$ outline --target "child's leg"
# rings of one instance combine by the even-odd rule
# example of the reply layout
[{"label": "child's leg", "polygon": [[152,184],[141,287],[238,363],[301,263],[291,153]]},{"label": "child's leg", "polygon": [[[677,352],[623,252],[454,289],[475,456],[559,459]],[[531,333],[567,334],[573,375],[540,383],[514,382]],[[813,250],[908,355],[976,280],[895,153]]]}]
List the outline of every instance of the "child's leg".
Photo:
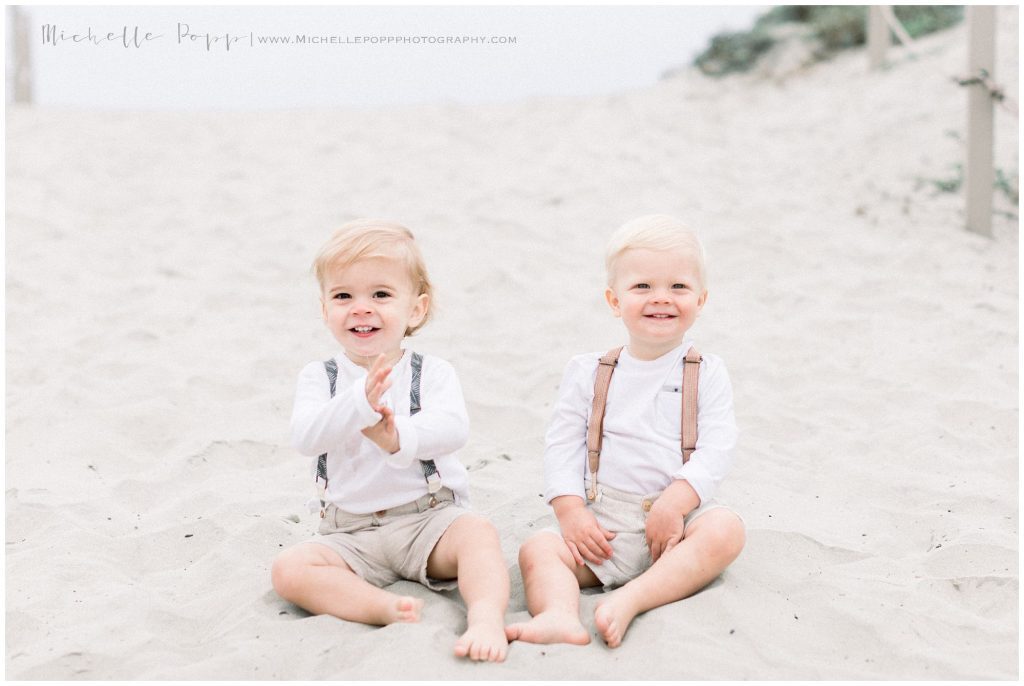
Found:
[{"label": "child's leg", "polygon": [[528,609],[533,617],[530,621],[510,625],[505,632],[509,639],[535,643],[569,643],[581,645],[589,643],[591,637],[579,619],[579,588],[601,584],[588,566],[578,567],[562,538],[553,532],[541,532],[528,539],[520,549],[519,562],[523,577]]},{"label": "child's leg", "polygon": [[713,580],[738,556],[745,542],[744,528],[740,519],[728,509],[712,509],[691,521],[687,526],[683,540],[659,558],[650,569],[612,593],[600,603],[595,611],[595,624],[609,647],[618,647],[630,623],[636,615],[659,606],[685,598],[697,592]]},{"label": "child's leg", "polygon": [[396,622],[418,622],[423,601],[409,596],[399,596],[372,585],[356,575],[337,553],[325,546],[313,543],[303,543],[286,550],[274,561],[271,572],[273,587],[281,597],[314,614],[330,614],[346,620],[376,625],[385,625]]},{"label": "child's leg", "polygon": [[429,556],[427,566],[428,575],[437,579],[457,578],[460,592],[467,606],[467,631],[456,641],[455,654],[461,657],[467,656],[474,660],[503,661],[507,654],[508,643],[504,632],[504,615],[509,601],[510,583],[496,530],[488,521],[475,515],[468,514],[459,517],[448,527]]}]

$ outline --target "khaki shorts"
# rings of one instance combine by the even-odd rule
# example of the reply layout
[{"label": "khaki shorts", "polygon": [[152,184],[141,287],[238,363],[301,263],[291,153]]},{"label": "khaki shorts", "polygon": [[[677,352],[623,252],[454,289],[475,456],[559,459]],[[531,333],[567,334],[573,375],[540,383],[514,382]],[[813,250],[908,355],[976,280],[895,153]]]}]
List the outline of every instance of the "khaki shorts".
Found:
[{"label": "khaki shorts", "polygon": [[408,504],[371,514],[351,514],[329,504],[316,536],[307,542],[323,545],[336,552],[357,575],[375,586],[384,587],[402,579],[417,581],[434,590],[450,590],[457,587],[457,580],[436,580],[427,576],[427,563],[429,556],[448,527],[459,517],[471,512],[454,504],[454,495],[450,489],[444,488],[433,496],[427,495]]},{"label": "khaki shorts", "polygon": [[[597,500],[586,503],[601,526],[617,535],[609,542],[613,550],[613,556],[598,565],[584,561],[607,590],[620,586],[637,577],[651,567],[653,563],[646,539],[646,522],[648,511],[661,492],[644,495],[638,495],[615,490],[599,484]],[[723,503],[712,499],[703,503],[684,517],[684,531],[698,517],[713,509],[729,509]]]}]

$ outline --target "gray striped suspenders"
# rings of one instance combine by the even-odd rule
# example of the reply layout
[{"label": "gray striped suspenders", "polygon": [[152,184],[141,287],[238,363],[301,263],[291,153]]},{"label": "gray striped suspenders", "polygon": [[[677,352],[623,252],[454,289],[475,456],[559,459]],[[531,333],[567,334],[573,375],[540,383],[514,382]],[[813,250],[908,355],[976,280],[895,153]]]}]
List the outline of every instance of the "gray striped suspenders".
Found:
[{"label": "gray striped suspenders", "polygon": [[[423,357],[417,353],[413,352],[411,358],[412,375],[410,387],[410,417],[420,412],[420,387],[422,363]],[[440,474],[433,460],[420,461],[429,494],[434,494],[440,490],[442,486]]]},{"label": "gray striped suspenders", "polygon": [[[316,483],[320,505],[320,517],[324,519],[326,506],[325,498],[327,482],[327,452],[319,456],[318,461],[316,479]],[[337,362],[332,358],[323,362],[328,376],[330,388],[330,397],[335,397],[338,369]]]},{"label": "gray striped suspenders", "polygon": [[[423,359],[420,354],[413,352],[411,356],[411,367],[412,375],[410,387],[410,416],[417,414],[421,410],[420,397],[421,376]],[[326,503],[325,497],[327,482],[327,452],[318,457],[316,481],[321,510],[320,515],[322,519],[325,515]],[[429,493],[434,494],[442,488],[441,476],[433,460],[421,461],[422,469]],[[338,369],[336,361],[332,358],[323,362],[328,376],[330,387],[330,395],[333,399],[336,392],[336,384]]]}]

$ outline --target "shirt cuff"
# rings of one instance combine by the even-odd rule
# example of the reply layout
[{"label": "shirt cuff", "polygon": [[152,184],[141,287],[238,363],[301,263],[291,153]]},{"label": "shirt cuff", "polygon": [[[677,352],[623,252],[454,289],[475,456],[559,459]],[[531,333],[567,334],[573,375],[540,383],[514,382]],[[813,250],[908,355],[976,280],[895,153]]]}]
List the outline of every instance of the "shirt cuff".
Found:
[{"label": "shirt cuff", "polygon": [[568,477],[560,479],[556,478],[550,479],[549,484],[544,493],[544,500],[549,505],[553,499],[565,495],[571,495],[581,497],[586,503],[585,483],[578,476],[572,477]]},{"label": "shirt cuff", "polygon": [[400,447],[397,452],[386,454],[386,461],[389,466],[396,468],[404,468],[409,466],[416,458],[418,451],[418,434],[409,417],[403,416],[395,416],[395,426],[398,434]]},{"label": "shirt cuff", "polygon": [[362,376],[356,380],[352,388],[352,397],[357,420],[361,429],[367,428],[375,425],[382,420],[382,415],[374,410],[370,405],[366,396],[366,377]]},{"label": "shirt cuff", "polygon": [[707,501],[714,495],[715,485],[714,481],[699,464],[695,463],[691,459],[682,468],[672,475],[672,479],[683,480],[687,481],[699,497],[700,501],[699,506]]}]

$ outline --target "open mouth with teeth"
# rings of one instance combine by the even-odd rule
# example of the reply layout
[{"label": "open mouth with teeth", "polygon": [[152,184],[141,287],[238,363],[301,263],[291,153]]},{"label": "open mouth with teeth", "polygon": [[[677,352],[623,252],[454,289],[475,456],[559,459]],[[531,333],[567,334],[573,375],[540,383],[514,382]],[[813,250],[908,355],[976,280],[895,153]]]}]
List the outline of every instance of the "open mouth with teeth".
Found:
[{"label": "open mouth with teeth", "polygon": [[677,315],[667,314],[649,314],[647,315],[643,315],[647,318],[662,320],[675,318]]},{"label": "open mouth with teeth", "polygon": [[357,326],[349,329],[349,331],[353,333],[359,337],[368,337],[380,329],[378,327],[366,326]]}]

